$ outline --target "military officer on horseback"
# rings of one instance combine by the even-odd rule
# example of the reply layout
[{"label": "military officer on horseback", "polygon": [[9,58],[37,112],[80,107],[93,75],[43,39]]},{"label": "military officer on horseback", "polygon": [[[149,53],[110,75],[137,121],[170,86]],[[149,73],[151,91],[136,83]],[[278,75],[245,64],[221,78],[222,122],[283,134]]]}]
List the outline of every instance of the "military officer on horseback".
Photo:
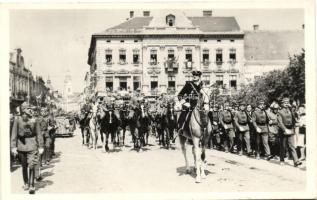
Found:
[{"label": "military officer on horseback", "polygon": [[192,81],[187,81],[185,85],[179,93],[178,96],[181,99],[180,102],[182,106],[182,110],[178,121],[178,133],[183,134],[184,127],[185,129],[188,124],[190,114],[193,109],[197,104],[198,99],[200,95],[200,91],[203,85],[202,81],[201,80],[201,75],[202,75],[201,71],[195,71],[192,71],[193,79]]}]

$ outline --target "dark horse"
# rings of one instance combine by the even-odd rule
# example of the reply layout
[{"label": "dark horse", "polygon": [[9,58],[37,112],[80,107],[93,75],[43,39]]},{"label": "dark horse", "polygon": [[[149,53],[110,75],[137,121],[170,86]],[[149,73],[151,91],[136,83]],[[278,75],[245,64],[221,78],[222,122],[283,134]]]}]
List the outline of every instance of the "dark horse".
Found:
[{"label": "dark horse", "polygon": [[102,134],[105,134],[104,143],[104,147],[107,152],[109,151],[108,141],[109,139],[109,134],[111,137],[111,141],[113,145],[113,149],[115,146],[116,141],[115,141],[119,125],[120,125],[120,121],[118,117],[118,113],[112,108],[110,108],[110,109],[106,111],[104,110],[100,110],[100,130]]},{"label": "dark horse", "polygon": [[137,127],[138,129],[140,140],[141,144],[140,142],[141,147],[144,146],[148,145],[148,139],[150,130],[150,126],[151,122],[150,116],[144,105],[145,104],[141,104],[136,110]]},{"label": "dark horse", "polygon": [[177,125],[177,114],[175,112],[174,108],[174,104],[172,103],[168,103],[165,117],[166,119],[166,144],[168,149],[170,146],[170,142],[171,140],[174,144],[175,143],[174,134],[175,129],[176,131]]},{"label": "dark horse", "polygon": [[79,116],[79,123],[82,135],[82,145],[88,145],[89,143],[89,133],[90,135],[89,128],[89,121],[88,114],[90,113],[82,112],[81,113]]}]

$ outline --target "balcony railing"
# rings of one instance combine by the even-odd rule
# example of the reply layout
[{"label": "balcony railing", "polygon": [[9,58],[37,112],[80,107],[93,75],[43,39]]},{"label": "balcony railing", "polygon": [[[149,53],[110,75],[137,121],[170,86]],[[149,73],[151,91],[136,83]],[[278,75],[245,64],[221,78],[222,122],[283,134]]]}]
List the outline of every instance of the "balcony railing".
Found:
[{"label": "balcony railing", "polygon": [[151,62],[150,60],[149,65],[154,66],[159,64],[160,63],[154,60],[152,61]]},{"label": "balcony railing", "polygon": [[228,63],[233,66],[238,62],[235,60],[229,60]]},{"label": "balcony railing", "polygon": [[210,65],[210,61],[208,60],[206,60],[202,62],[203,66],[209,66]]},{"label": "balcony railing", "polygon": [[165,65],[165,69],[169,72],[173,72],[178,69],[178,65],[179,65],[176,61],[175,59],[168,59],[170,60],[166,60],[164,64]]},{"label": "balcony railing", "polygon": [[215,62],[217,66],[224,64],[223,63],[223,61],[217,61]]},{"label": "balcony railing", "polygon": [[126,65],[127,64],[126,60],[121,60],[117,63],[121,65]]}]

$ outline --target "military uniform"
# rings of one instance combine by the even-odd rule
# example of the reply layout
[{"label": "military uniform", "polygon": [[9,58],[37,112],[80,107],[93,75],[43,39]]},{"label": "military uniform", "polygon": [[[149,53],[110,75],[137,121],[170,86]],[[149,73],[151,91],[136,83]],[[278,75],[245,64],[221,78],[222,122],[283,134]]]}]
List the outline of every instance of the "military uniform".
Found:
[{"label": "military uniform", "polygon": [[234,117],[232,113],[229,109],[224,109],[220,114],[219,120],[222,128],[223,130],[223,134],[221,134],[221,139],[224,145],[225,149],[226,152],[231,151],[229,152],[233,152],[234,145],[234,141],[235,135],[233,123],[234,123]]},{"label": "military uniform", "polygon": [[55,139],[56,135],[57,125],[56,121],[53,116],[50,116],[48,119],[48,131],[50,139],[50,145],[49,149],[50,155],[50,160],[55,154]]},{"label": "military uniform", "polygon": [[260,143],[262,140],[262,144],[264,148],[265,154],[265,156],[270,156],[270,149],[268,143],[268,131],[269,133],[268,126],[268,119],[266,111],[264,109],[256,108],[253,113],[252,116],[252,120],[254,128],[255,126],[256,136],[256,149],[257,157],[259,160],[260,152]]},{"label": "military uniform", "polygon": [[[295,166],[302,164],[298,160],[297,154],[295,148],[295,137],[294,139],[295,133],[294,129],[295,127],[295,120],[294,115],[290,109],[289,107],[283,106],[279,111],[277,115],[278,125],[280,129],[280,162],[284,162],[285,153],[288,145],[288,148],[292,156],[294,163]],[[287,98],[283,100],[283,103],[286,103],[290,101]]]},{"label": "military uniform", "polygon": [[248,121],[248,116],[245,110],[238,110],[235,115],[234,120],[238,136],[238,151],[240,155],[242,155],[243,147],[242,149],[243,140],[244,140],[246,147],[246,148],[248,155],[251,153],[250,142],[250,135]]},{"label": "military uniform", "polygon": [[275,156],[279,155],[279,136],[278,134],[279,130],[278,123],[277,114],[276,110],[274,113],[275,108],[277,111],[278,107],[272,107],[272,110],[268,112],[267,112],[269,119],[269,144],[271,152],[271,155],[269,159],[273,158]]},{"label": "military uniform", "polygon": [[[30,193],[35,191],[34,186],[35,171],[34,169],[39,160],[39,153],[38,148],[43,149],[43,138],[42,133],[40,129],[39,121],[31,118],[31,115],[30,111],[24,111],[23,115],[15,118],[12,129],[11,146],[13,152],[17,151],[22,167],[22,171],[25,188],[26,190],[30,185],[31,187]],[[22,117],[27,114],[30,117]]]},{"label": "military uniform", "polygon": [[[182,106],[182,108],[178,121],[178,129],[183,129],[188,130],[190,116],[191,116],[192,111],[195,107],[197,105],[198,99],[200,95],[200,91],[202,87],[203,82],[199,82],[197,85],[196,83],[192,81],[188,81],[179,93],[178,96],[178,97],[182,99],[183,103],[183,106],[185,103],[189,103],[191,105],[188,107]],[[186,131],[182,133],[184,133],[187,134],[183,136],[190,137],[191,137],[188,132],[189,131]]]},{"label": "military uniform", "polygon": [[215,148],[220,149],[221,142],[220,135],[220,127],[219,112],[217,107],[217,110],[215,109],[209,113],[209,117],[211,121],[212,125],[212,129],[211,144],[210,146]]}]

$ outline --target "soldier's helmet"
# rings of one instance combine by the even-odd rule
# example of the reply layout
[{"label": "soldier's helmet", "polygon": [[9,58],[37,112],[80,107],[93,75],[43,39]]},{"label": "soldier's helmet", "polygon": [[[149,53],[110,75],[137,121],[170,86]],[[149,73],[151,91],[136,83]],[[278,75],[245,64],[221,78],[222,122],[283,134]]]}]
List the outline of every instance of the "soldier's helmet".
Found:
[{"label": "soldier's helmet", "polygon": [[275,102],[271,104],[270,107],[272,109],[279,109],[279,105]]}]

